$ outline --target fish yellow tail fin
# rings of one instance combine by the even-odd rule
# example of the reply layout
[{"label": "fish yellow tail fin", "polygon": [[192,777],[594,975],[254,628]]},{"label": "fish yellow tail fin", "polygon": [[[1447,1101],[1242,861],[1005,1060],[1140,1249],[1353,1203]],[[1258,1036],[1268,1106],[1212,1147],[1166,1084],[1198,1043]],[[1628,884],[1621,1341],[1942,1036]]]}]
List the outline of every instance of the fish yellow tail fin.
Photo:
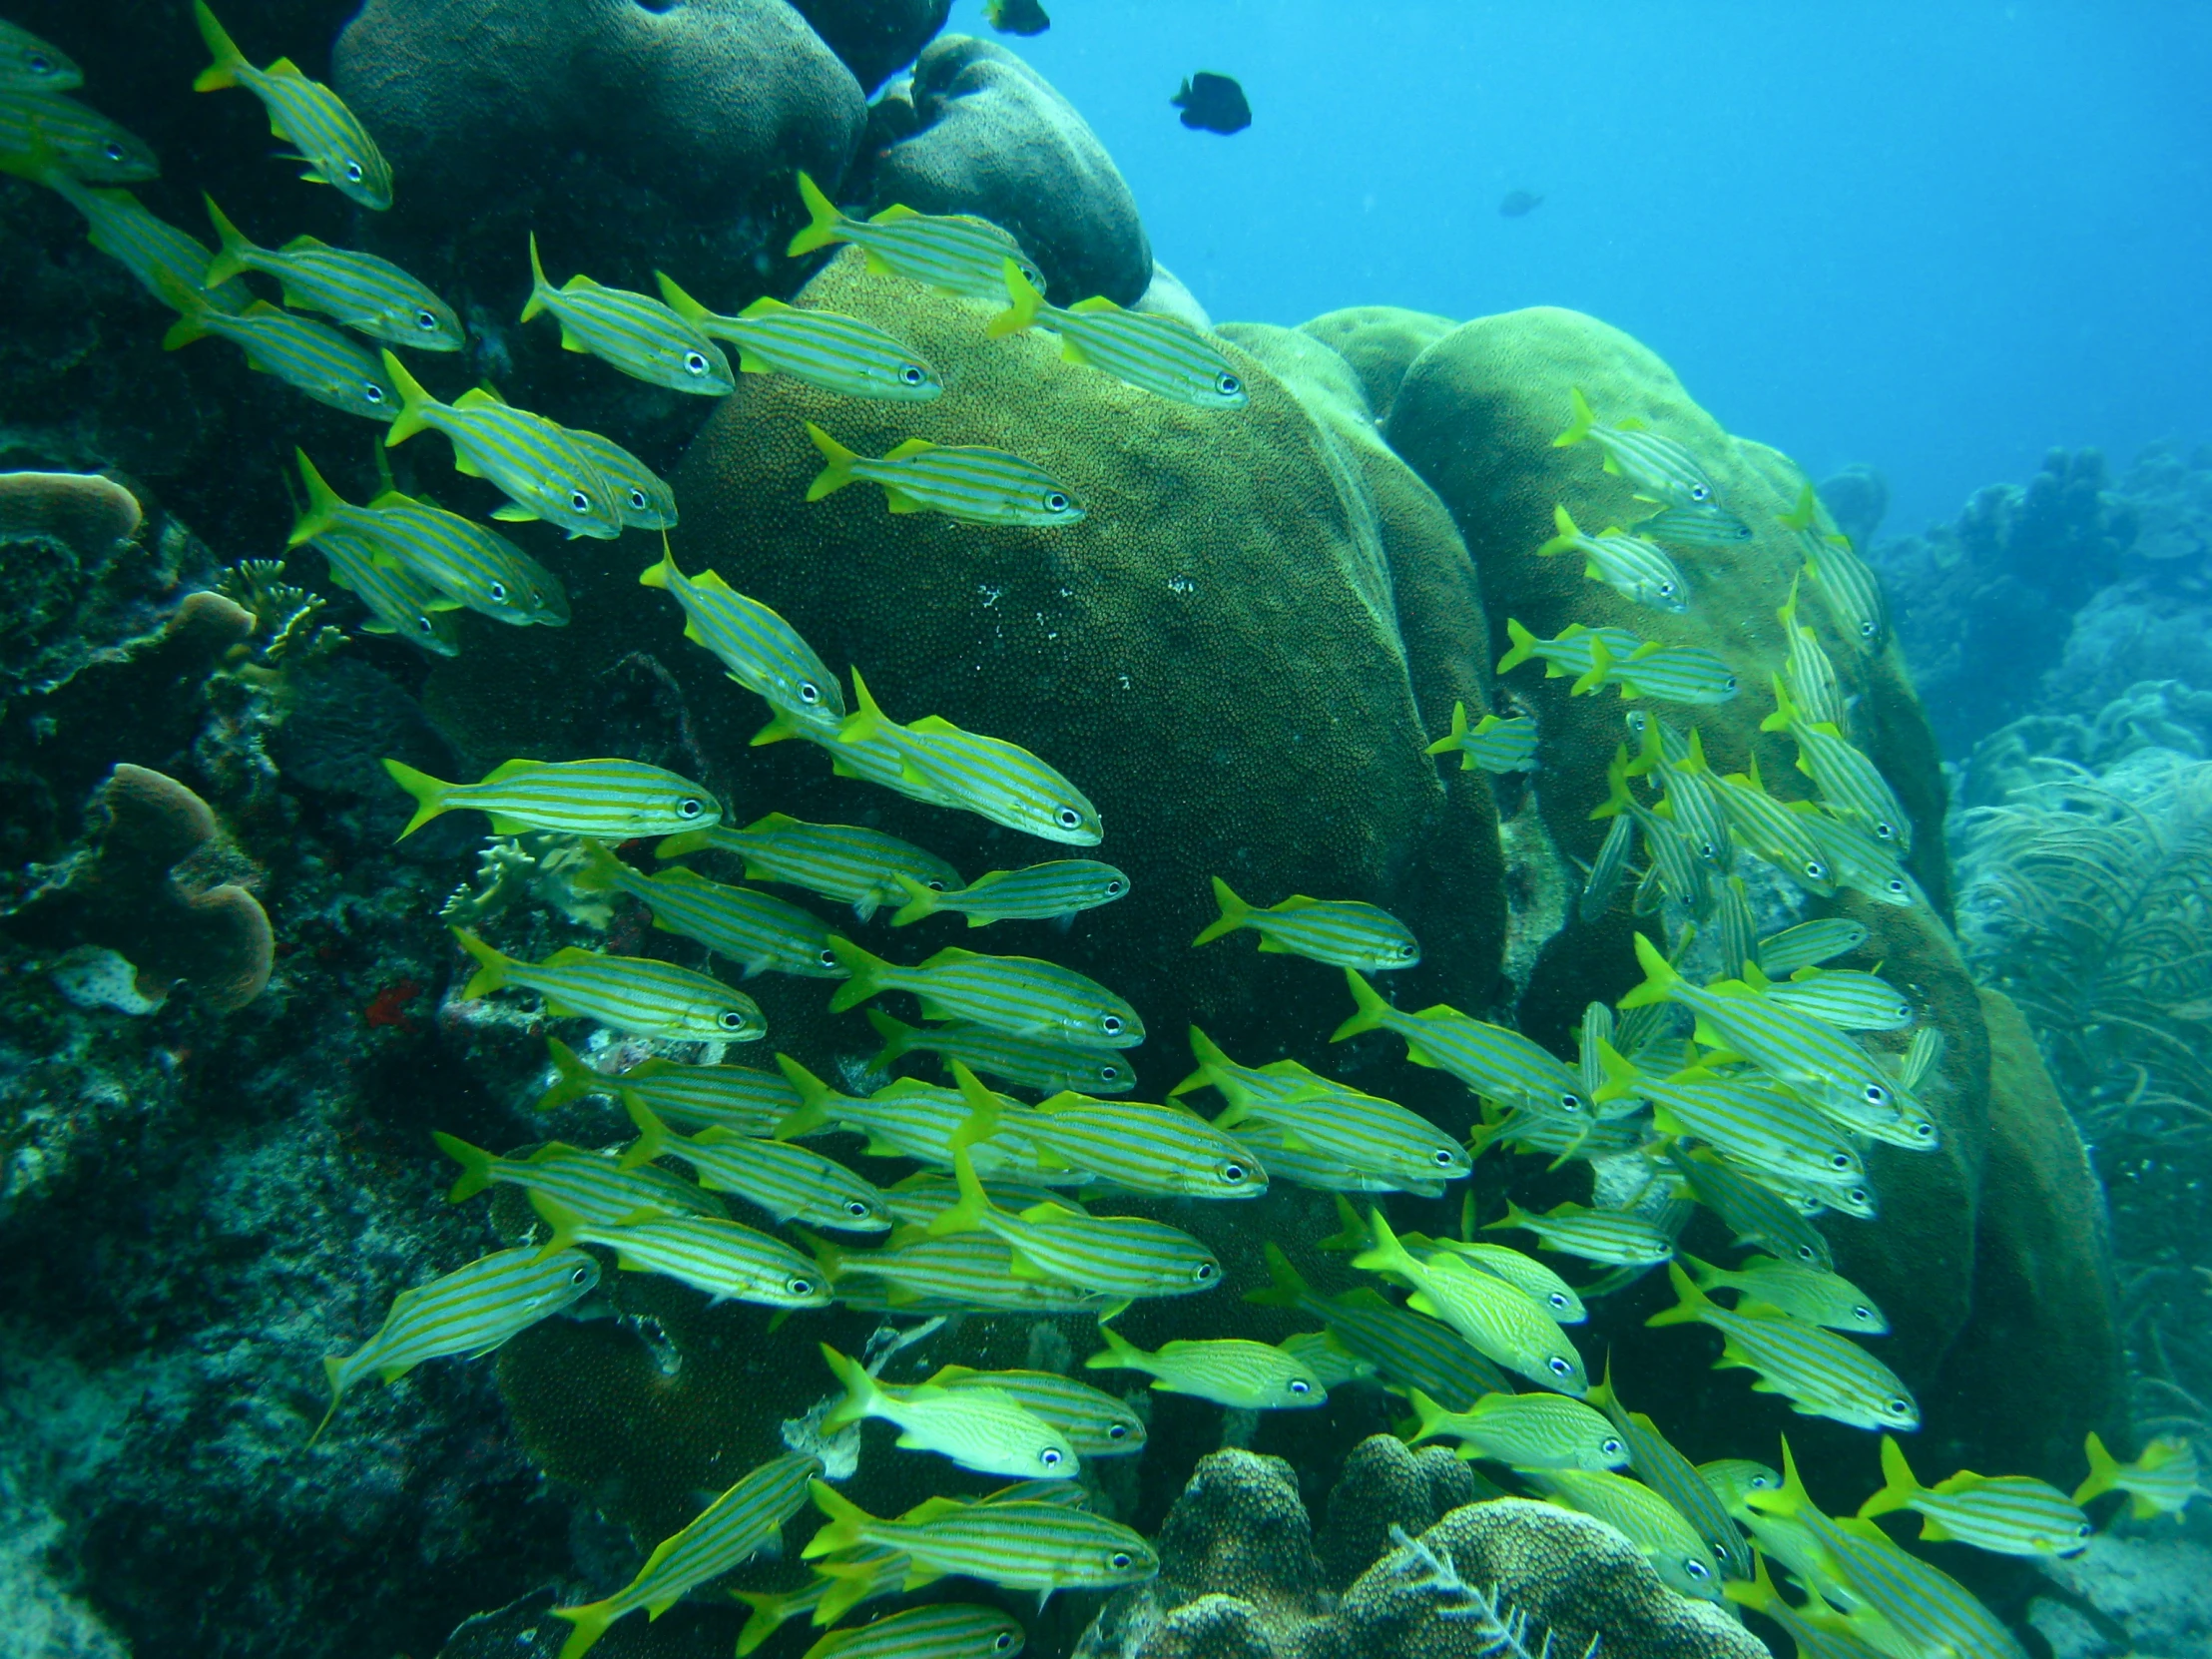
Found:
[{"label": "fish yellow tail fin", "polygon": [[909,901],[895,912],[890,920],[893,927],[908,925],[936,912],[940,905],[940,894],[902,872],[894,872],[893,879],[906,894]]},{"label": "fish yellow tail fin", "polygon": [[582,843],[582,864],[568,876],[572,885],[585,892],[600,892],[623,887],[631,873],[627,865],[601,842],[586,838]]},{"label": "fish yellow tail fin", "polygon": [[1347,967],[1346,972],[1348,986],[1356,1004],[1356,1011],[1339,1025],[1332,1035],[1331,1042],[1338,1042],[1367,1031],[1383,1028],[1389,1012],[1389,1006],[1375,989],[1357,970]]},{"label": "fish yellow tail fin", "polygon": [[502,987],[506,982],[507,957],[465,929],[454,927],[453,932],[460,943],[480,964],[461,992],[461,1000],[472,1000]]},{"label": "fish yellow tail fin", "polygon": [[825,1082],[788,1055],[779,1052],[775,1057],[779,1069],[798,1093],[801,1103],[798,1109],[786,1116],[776,1127],[775,1139],[788,1141],[815,1133],[833,1120],[830,1104],[830,1090]]},{"label": "fish yellow tail fin", "polygon": [[881,1396],[874,1380],[860,1363],[848,1358],[825,1342],[820,1347],[823,1358],[845,1390],[845,1396],[825,1415],[821,1425],[824,1432],[832,1433],[869,1415]]},{"label": "fish yellow tail fin", "polygon": [[1703,1313],[1715,1306],[1678,1263],[1671,1261],[1667,1264],[1669,1281],[1679,1300],[1676,1306],[1653,1315],[1645,1321],[1646,1326],[1653,1327],[1697,1322]]},{"label": "fish yellow tail fin", "polygon": [[664,530],[662,534],[663,548],[663,559],[641,572],[639,579],[641,585],[668,591],[686,579],[676,565]]},{"label": "fish yellow tail fin", "polygon": [[1264,1243],[1264,1254],[1270,1277],[1270,1285],[1266,1288],[1245,1293],[1244,1301],[1258,1306],[1275,1307],[1298,1307],[1312,1296],[1310,1287],[1278,1245],[1272,1241]]},{"label": "fish yellow tail fin", "polygon": [[332,1419],[341,1401],[345,1386],[342,1377],[342,1359],[338,1356],[324,1356],[323,1365],[331,1395],[329,1406],[308,1437],[306,1444],[311,1446],[322,1434]]},{"label": "fish yellow tail fin", "polygon": [[569,1622],[574,1626],[559,1652],[558,1659],[578,1659],[597,1643],[617,1617],[610,1600],[551,1610],[554,1616]]},{"label": "fish yellow tail fin", "polygon": [[1198,1067],[1167,1092],[1171,1097],[1183,1095],[1204,1087],[1217,1085],[1213,1072],[1230,1064],[1228,1056],[1195,1024],[1190,1027],[1190,1046]]},{"label": "fish yellow tail fin", "polygon": [[530,321],[544,310],[553,290],[544,274],[533,229],[528,235],[528,248],[532,286],[520,319],[523,323]]},{"label": "fish yellow tail fin", "polygon": [[346,504],[327,484],[302,449],[294,448],[295,459],[307,496],[307,506],[295,521],[287,539],[287,546],[295,547],[336,527],[339,513]]},{"label": "fish yellow tail fin", "polygon": [[987,337],[1002,338],[1030,327],[1038,320],[1043,308],[1043,296],[1022,274],[1017,263],[1010,258],[1002,261],[1004,280],[1011,302],[1008,308],[991,318],[986,327]]},{"label": "fish yellow tail fin", "polygon": [[433,1133],[433,1141],[442,1152],[461,1166],[461,1173],[447,1194],[447,1203],[458,1204],[488,1189],[493,1183],[493,1154],[452,1135],[439,1131]]},{"label": "fish yellow tail fin", "polygon": [[[876,1588],[881,1567],[873,1560],[826,1561],[816,1562],[816,1572],[830,1581],[814,1613],[812,1621],[817,1628],[832,1625],[854,1606],[867,1598]],[[740,1635],[741,1652],[752,1626]]]},{"label": "fish yellow tail fin", "polygon": [[803,202],[810,213],[810,224],[795,235],[787,249],[788,256],[797,257],[847,239],[844,218],[835,206],[805,171],[798,173],[798,182]]},{"label": "fish yellow tail fin", "polygon": [[1817,495],[1814,487],[1809,481],[1803,483],[1793,509],[1789,512],[1780,516],[1780,523],[1787,529],[1801,531],[1812,529],[1817,523]]},{"label": "fish yellow tail fin", "polygon": [[858,475],[852,469],[859,458],[856,453],[844,447],[812,420],[805,423],[810,437],[826,459],[826,466],[809,485],[806,498],[810,502],[817,501],[855,481]]},{"label": "fish yellow tail fin", "polygon": [[1913,1473],[1905,1453],[1894,1436],[1884,1433],[1881,1446],[1881,1462],[1885,1483],[1862,1504],[1858,1512],[1859,1519],[1868,1519],[1904,1508],[1924,1489]]},{"label": "fish yellow tail fin", "polygon": [[[941,1237],[982,1230],[985,1218],[992,1208],[991,1202],[975,1170],[969,1147],[974,1139],[985,1138],[996,1123],[996,1110],[978,1111],[954,1136],[953,1165],[959,1200],[931,1219],[926,1228],[929,1237]],[[981,1133],[968,1138],[968,1130],[979,1118],[985,1123]]]},{"label": "fish yellow tail fin", "polygon": [[1633,1061],[1624,1056],[1607,1040],[1599,1038],[1597,1049],[1599,1063],[1607,1080],[1595,1092],[1595,1100],[1601,1104],[1642,1094],[1645,1079]]},{"label": "fish yellow tail fin", "polygon": [[864,1542],[862,1529],[873,1517],[820,1479],[810,1479],[810,1492],[826,1520],[802,1551],[803,1559],[812,1559],[849,1549]]},{"label": "fish yellow tail fin", "polygon": [[1602,689],[1609,681],[1615,663],[1603,635],[1593,634],[1590,639],[1591,659],[1590,669],[1572,682],[1569,695],[1576,696],[1594,693]]},{"label": "fish yellow tail fin", "polygon": [[1102,1370],[1117,1369],[1145,1370],[1144,1362],[1150,1358],[1102,1320],[1096,1328],[1107,1346],[1104,1352],[1091,1354],[1085,1361],[1086,1369]]},{"label": "fish yellow tail fin", "polygon": [[618,1167],[627,1170],[649,1163],[670,1150],[682,1151],[687,1143],[634,1091],[625,1091],[620,1096],[626,1112],[640,1132],[638,1138],[621,1156]]},{"label": "fish yellow tail fin", "polygon": [[1627,781],[1633,774],[1626,745],[1617,745],[1616,754],[1607,769],[1608,798],[1588,814],[1591,820],[1611,819],[1632,811],[1634,803]]},{"label": "fish yellow tail fin", "polygon": [[804,1610],[800,1592],[775,1593],[739,1590],[730,1592],[751,1610],[736,1643],[736,1659],[746,1659],[797,1613]]},{"label": "fish yellow tail fin", "polygon": [[921,1045],[915,1040],[923,1034],[916,1028],[896,1019],[879,1007],[866,1009],[866,1017],[871,1026],[884,1041],[883,1046],[869,1063],[872,1070],[887,1071],[891,1065]]},{"label": "fish yellow tail fin", "polygon": [[1193,941],[1194,947],[1201,946],[1246,926],[1253,919],[1253,907],[1239,897],[1222,878],[1215,876],[1212,880],[1213,893],[1220,910],[1219,918],[1205,927]]},{"label": "fish yellow tail fin", "polygon": [[573,1049],[556,1038],[548,1041],[549,1056],[556,1071],[556,1080],[536,1104],[537,1111],[549,1111],[577,1099],[596,1094],[617,1095],[620,1091],[617,1081],[587,1065]]},{"label": "fish yellow tail fin", "polygon": [[1569,447],[1585,441],[1590,435],[1595,423],[1594,413],[1580,387],[1571,387],[1572,417],[1569,426],[1552,439],[1553,447]]},{"label": "fish yellow tail fin", "polygon": [[201,35],[214,61],[208,68],[200,72],[193,83],[195,90],[205,92],[238,86],[237,71],[250,66],[241,51],[229,36],[204,0],[195,0],[194,12]]},{"label": "fish yellow tail fin", "polygon": [[666,304],[683,319],[697,326],[702,320],[714,318],[715,313],[691,295],[665,273],[656,271],[655,279]]},{"label": "fish yellow tail fin", "polygon": [[249,269],[247,259],[260,251],[222,212],[211,196],[203,194],[203,199],[211,224],[217,233],[220,247],[203,279],[206,286],[213,287],[241,276]]},{"label": "fish yellow tail fin", "polygon": [[389,349],[381,351],[382,365],[392,385],[401,397],[401,408],[385,435],[385,446],[394,446],[428,427],[428,415],[437,402],[413,377]]},{"label": "fish yellow tail fin", "polygon": [[447,798],[457,786],[437,780],[400,762],[388,758],[381,762],[388,775],[418,803],[417,810],[397,838],[402,839],[448,810]]},{"label": "fish yellow tail fin", "polygon": [[894,723],[885,716],[874,699],[857,667],[853,666],[849,671],[852,677],[857,708],[839,725],[837,736],[839,743],[863,743],[882,738]]},{"label": "fish yellow tail fin", "polygon": [[885,978],[892,970],[893,964],[838,935],[830,935],[829,944],[837,962],[850,970],[850,977],[841,984],[831,998],[831,1012],[840,1012],[870,998],[886,988]]},{"label": "fish yellow tail fin", "polygon": [[1616,1001],[1616,1007],[1625,1010],[1671,1000],[1683,983],[1682,977],[1645,933],[1637,932],[1632,936],[1639,964],[1647,978]]},{"label": "fish yellow tail fin", "polygon": [[1377,1207],[1371,1210],[1369,1221],[1372,1242],[1369,1247],[1353,1257],[1350,1265],[1356,1269],[1394,1273],[1404,1276],[1417,1276],[1421,1271],[1419,1265],[1396,1236],[1381,1209]]},{"label": "fish yellow tail fin", "polygon": [[1532,632],[1513,618],[1508,617],[1506,623],[1510,648],[1499,661],[1496,672],[1501,675],[1534,658],[1539,642]]},{"label": "fish yellow tail fin", "polygon": [[2090,1472],[2072,1494],[2072,1502],[2078,1506],[2118,1487],[2123,1471],[2122,1465],[2108,1450],[2097,1433],[2091,1430],[2086,1437],[2085,1452]]},{"label": "fish yellow tail fin", "polygon": [[1414,1411],[1418,1424],[1417,1431],[1407,1440],[1407,1444],[1417,1444],[1422,1441],[1439,1437],[1444,1433],[1442,1423],[1451,1413],[1438,1402],[1416,1387],[1408,1388],[1408,1400]]},{"label": "fish yellow tail fin", "polygon": [[[1469,731],[1464,701],[1455,701],[1448,734],[1425,747],[1424,754],[1431,756],[1440,755],[1462,747]],[[1466,764],[1472,766],[1471,760]]]},{"label": "fish yellow tail fin", "polygon": [[1538,556],[1551,557],[1570,552],[1579,540],[1579,531],[1564,504],[1555,504],[1553,517],[1556,534],[1537,549]]}]

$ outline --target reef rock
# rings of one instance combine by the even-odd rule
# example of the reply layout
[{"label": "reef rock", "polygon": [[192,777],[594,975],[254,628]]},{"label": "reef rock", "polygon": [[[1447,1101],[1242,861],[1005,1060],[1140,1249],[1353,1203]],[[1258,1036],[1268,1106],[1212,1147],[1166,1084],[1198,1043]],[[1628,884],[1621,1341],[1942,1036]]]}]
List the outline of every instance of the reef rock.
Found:
[{"label": "reef rock", "polygon": [[[1330,1597],[1295,1480],[1282,1460],[1228,1450],[1204,1458],[1157,1539],[1162,1568],[1156,1581],[1116,1593],[1076,1649],[1077,1659],[1475,1659],[1498,1652],[1497,1625],[1470,1613],[1477,1594],[1553,1638],[1552,1652],[1578,1653],[1588,1646],[1630,1659],[1764,1659],[1767,1650],[1724,1611],[1674,1594],[1626,1539],[1604,1523],[1545,1504],[1510,1498],[1467,1504],[1419,1520],[1420,1534],[1402,1546],[1382,1545],[1340,1599]],[[1364,1443],[1330,1501],[1331,1526],[1346,1512],[1374,1505],[1354,1482],[1361,1460],[1413,1462],[1401,1444],[1392,1454],[1376,1439]],[[1409,1535],[1413,1529],[1383,1507],[1347,1523],[1342,1534]]]},{"label": "reef rock", "polygon": [[950,10],[950,0],[794,0],[795,8],[848,68],[866,94],[872,95],[886,79],[912,63],[923,47],[943,27]]},{"label": "reef rock", "polygon": [[1386,422],[1405,371],[1422,351],[1459,325],[1451,318],[1395,306],[1363,304],[1327,312],[1300,325],[1300,329],[1344,356],[1358,374],[1376,421]]},{"label": "reef rock", "polygon": [[919,127],[873,160],[869,187],[876,208],[898,203],[922,212],[978,214],[1012,233],[1045,275],[1050,297],[1063,305],[1094,294],[1135,305],[1153,279],[1153,256],[1132,195],[1101,142],[1081,115],[1019,55],[990,41],[953,34],[933,41],[916,62],[909,98]]}]

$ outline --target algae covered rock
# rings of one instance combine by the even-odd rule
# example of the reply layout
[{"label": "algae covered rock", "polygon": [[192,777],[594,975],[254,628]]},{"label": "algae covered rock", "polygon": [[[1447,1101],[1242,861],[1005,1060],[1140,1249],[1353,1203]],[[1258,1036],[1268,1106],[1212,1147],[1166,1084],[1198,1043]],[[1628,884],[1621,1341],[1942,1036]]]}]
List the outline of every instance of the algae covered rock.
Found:
[{"label": "algae covered rock", "polygon": [[1358,305],[1327,312],[1300,325],[1300,330],[1334,349],[1348,361],[1359,376],[1376,421],[1386,422],[1406,370],[1427,347],[1459,325],[1453,318],[1389,305]]}]

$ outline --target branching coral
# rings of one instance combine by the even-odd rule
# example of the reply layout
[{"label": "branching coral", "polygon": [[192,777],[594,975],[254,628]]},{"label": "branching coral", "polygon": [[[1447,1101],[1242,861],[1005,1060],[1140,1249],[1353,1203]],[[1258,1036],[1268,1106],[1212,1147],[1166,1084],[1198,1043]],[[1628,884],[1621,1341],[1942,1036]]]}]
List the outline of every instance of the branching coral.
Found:
[{"label": "branching coral", "polygon": [[[1393,1524],[1389,1533],[1392,1542],[1408,1554],[1397,1569],[1412,1583],[1434,1595],[1436,1617],[1464,1621],[1475,1636],[1478,1659],[1553,1659],[1553,1637],[1547,1630],[1535,1649],[1529,1648],[1530,1621],[1526,1614],[1503,1606],[1495,1592],[1464,1582],[1454,1563],[1438,1554],[1428,1545]],[[1591,1659],[1600,1645],[1601,1637],[1592,1635],[1580,1658]]]},{"label": "branching coral", "polygon": [[266,667],[290,666],[326,655],[344,643],[347,636],[337,627],[316,623],[327,602],[323,596],[282,581],[286,567],[283,560],[255,559],[243,561],[227,570],[218,582],[218,591],[254,614],[258,621],[254,637],[256,661]]}]

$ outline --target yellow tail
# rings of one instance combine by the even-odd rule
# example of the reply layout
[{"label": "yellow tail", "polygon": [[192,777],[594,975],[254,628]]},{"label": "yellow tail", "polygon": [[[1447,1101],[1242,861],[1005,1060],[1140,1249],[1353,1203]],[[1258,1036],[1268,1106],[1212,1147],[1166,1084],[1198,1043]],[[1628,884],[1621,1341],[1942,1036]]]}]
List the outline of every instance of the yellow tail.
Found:
[{"label": "yellow tail", "polygon": [[204,194],[203,199],[211,224],[218,234],[220,247],[203,279],[206,286],[213,287],[247,273],[249,256],[260,252],[220,210],[213,198]]},{"label": "yellow tail", "polygon": [[855,481],[858,475],[852,470],[859,458],[856,453],[844,447],[812,420],[805,422],[809,435],[826,459],[826,466],[809,485],[806,498],[810,502],[817,501]]},{"label": "yellow tail", "polygon": [[553,291],[544,274],[533,229],[528,235],[528,249],[532,287],[520,318],[524,322],[530,321],[544,310]]},{"label": "yellow tail", "polygon": [[433,1140],[439,1149],[461,1166],[461,1173],[447,1194],[447,1203],[458,1204],[488,1189],[493,1183],[493,1154],[445,1132],[433,1132]]},{"label": "yellow tail", "polygon": [[1212,880],[1213,893],[1220,909],[1220,917],[1207,925],[1193,941],[1194,947],[1201,946],[1247,925],[1253,916],[1253,907],[1239,897],[1222,878],[1215,876]]},{"label": "yellow tail", "polygon": [[382,365],[394,388],[401,396],[401,408],[385,436],[386,447],[395,446],[429,426],[429,414],[437,405],[436,401],[413,377],[388,348],[381,352]]},{"label": "yellow tail", "polygon": [[1331,1038],[1332,1042],[1343,1041],[1354,1035],[1384,1027],[1389,1011],[1388,1005],[1366,979],[1356,969],[1346,968],[1347,983],[1356,1004],[1356,1011],[1337,1027]]},{"label": "yellow tail", "polygon": [[1496,672],[1501,675],[1534,658],[1539,642],[1532,632],[1516,620],[1508,617],[1506,624],[1510,648],[1499,661]]},{"label": "yellow tail", "polygon": [[452,931],[465,950],[479,962],[479,967],[463,987],[461,1000],[472,1000],[500,988],[506,983],[507,957],[465,929],[454,927]]},{"label": "yellow tail", "polygon": [[894,872],[893,878],[910,900],[895,912],[890,920],[893,927],[908,925],[933,913],[939,908],[940,894],[901,872]]},{"label": "yellow tail", "polygon": [[397,838],[403,839],[448,810],[446,799],[457,786],[440,781],[388,757],[381,763],[389,776],[418,803],[417,810]]},{"label": "yellow tail", "polygon": [[2078,1506],[2118,1487],[2124,1471],[2118,1460],[2112,1456],[2097,1433],[2091,1430],[2084,1443],[2090,1472],[2072,1494],[2072,1501]]},{"label": "yellow tail", "polygon": [[1579,387],[1571,387],[1570,392],[1572,403],[1572,418],[1568,427],[1552,439],[1553,447],[1567,447],[1581,443],[1588,438],[1595,424],[1594,414],[1589,403]]},{"label": "yellow tail", "polygon": [[1041,314],[1044,303],[1043,296],[1022,274],[1017,263],[1010,258],[1002,261],[1004,280],[1011,302],[1008,308],[994,316],[986,325],[987,337],[1002,338],[1032,326]]},{"label": "yellow tail", "polygon": [[844,216],[805,171],[798,174],[798,182],[803,202],[810,213],[810,224],[794,236],[786,251],[790,257],[797,257],[847,239]]},{"label": "yellow tail", "polygon": [[1552,557],[1571,551],[1579,540],[1579,532],[1564,504],[1557,504],[1553,515],[1556,534],[1537,549],[1538,557]]},{"label": "yellow tail", "polygon": [[574,1627],[560,1650],[558,1659],[578,1659],[597,1643],[617,1617],[610,1600],[572,1607],[552,1609],[554,1616],[570,1622]]},{"label": "yellow tail", "polygon": [[194,12],[203,40],[214,60],[210,67],[200,72],[193,83],[195,90],[205,92],[238,86],[237,71],[251,66],[224,29],[204,0],[195,0]]},{"label": "yellow tail", "polygon": [[295,547],[336,527],[339,513],[346,504],[327,484],[302,449],[295,448],[295,458],[308,499],[307,507],[296,520],[287,539],[287,546]]}]

